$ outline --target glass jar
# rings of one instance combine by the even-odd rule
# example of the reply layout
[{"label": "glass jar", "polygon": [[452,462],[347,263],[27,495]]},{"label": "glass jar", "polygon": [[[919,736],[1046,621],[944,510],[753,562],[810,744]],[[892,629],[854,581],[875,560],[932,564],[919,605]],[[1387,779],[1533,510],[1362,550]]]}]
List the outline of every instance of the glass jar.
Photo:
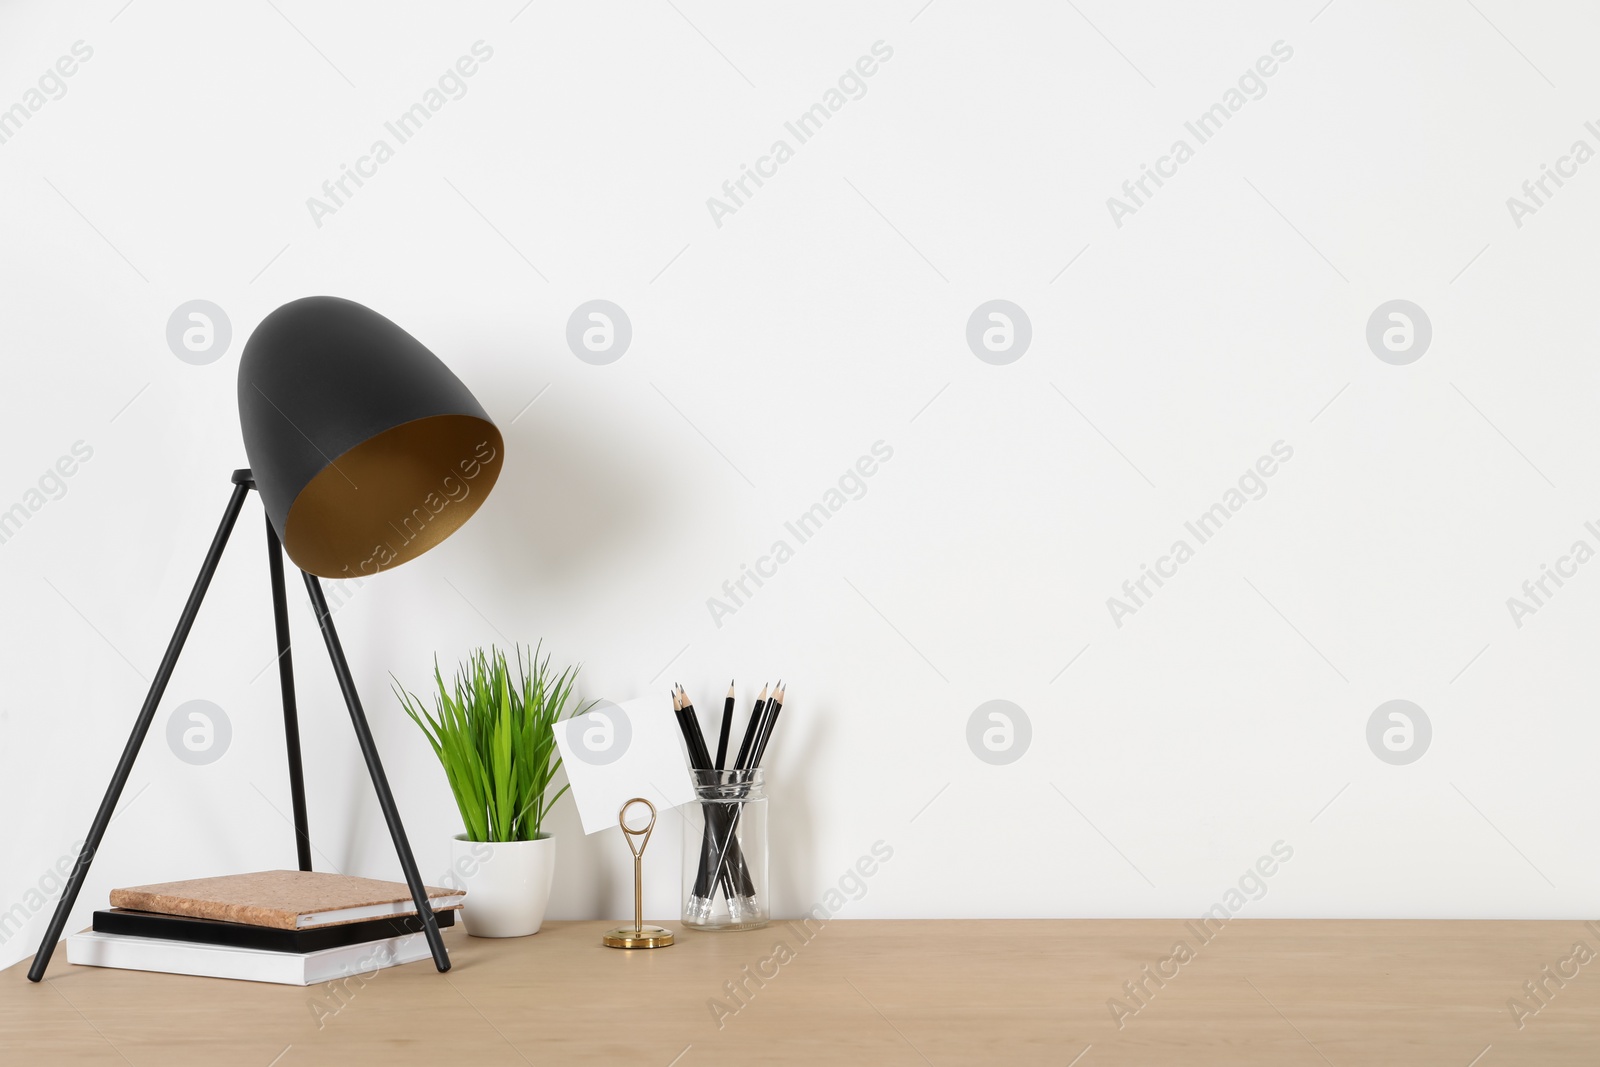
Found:
[{"label": "glass jar", "polygon": [[692,770],[697,802],[684,807],[683,925],[700,930],[755,929],[766,925],[770,917],[768,886],[767,798],[764,789],[763,770]]}]

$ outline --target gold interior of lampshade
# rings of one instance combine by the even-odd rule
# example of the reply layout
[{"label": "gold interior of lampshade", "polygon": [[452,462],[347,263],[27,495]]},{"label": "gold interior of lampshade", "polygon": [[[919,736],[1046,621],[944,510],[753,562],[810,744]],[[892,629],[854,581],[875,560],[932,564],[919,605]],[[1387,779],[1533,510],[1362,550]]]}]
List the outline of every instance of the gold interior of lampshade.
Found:
[{"label": "gold interior of lampshade", "polygon": [[307,484],[290,506],[282,539],[289,556],[301,569],[322,577],[345,578],[367,577],[418,557],[450,536],[474,514],[495,484],[501,469],[504,447],[500,432],[490,423],[471,415],[443,415],[414,420],[381,433],[341,454]]}]

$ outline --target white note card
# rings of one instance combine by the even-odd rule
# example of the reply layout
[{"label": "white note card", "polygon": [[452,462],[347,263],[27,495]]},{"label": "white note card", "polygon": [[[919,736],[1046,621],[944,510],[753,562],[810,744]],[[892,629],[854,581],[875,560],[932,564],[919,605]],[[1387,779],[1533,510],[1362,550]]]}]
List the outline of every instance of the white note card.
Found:
[{"label": "white note card", "polygon": [[[645,797],[661,812],[694,800],[694,791],[675,715],[664,697],[634,699],[620,704],[602,700],[586,714],[557,723],[555,735],[586,836],[617,825],[620,809],[630,798]],[[630,825],[643,825],[638,808],[630,816]]]}]

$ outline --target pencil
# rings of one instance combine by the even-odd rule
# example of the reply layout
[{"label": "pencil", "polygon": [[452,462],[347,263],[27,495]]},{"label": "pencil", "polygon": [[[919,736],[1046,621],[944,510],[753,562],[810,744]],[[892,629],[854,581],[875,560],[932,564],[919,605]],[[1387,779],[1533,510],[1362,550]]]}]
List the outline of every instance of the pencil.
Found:
[{"label": "pencil", "polygon": [[732,678],[725,700],[715,764],[715,768],[720,770],[726,768],[726,760],[730,737],[730,728],[734,710],[735,692]]},{"label": "pencil", "polygon": [[705,751],[703,739],[698,737],[698,732],[691,717],[692,709],[688,702],[687,694],[671,691],[673,709],[688,751],[692,768],[697,768]]},{"label": "pencil", "polygon": [[695,768],[709,770],[713,767],[692,701],[679,684],[678,691],[681,695],[682,704],[679,714],[681,727],[689,744],[692,758],[696,761]]},{"label": "pencil", "polygon": [[[702,842],[700,867],[694,887],[694,896],[709,899],[712,891],[713,867],[711,857],[720,828],[717,819],[712,816],[712,810],[708,807],[704,829],[706,838]],[[670,691],[673,709],[686,745],[692,765],[700,762],[699,750],[703,750],[703,740],[698,746],[686,712],[688,697],[676,688]]]},{"label": "pencil", "polygon": [[[735,891],[733,880],[738,879],[738,891],[749,896],[754,890],[738,841],[732,837],[735,821],[727,820],[719,808],[707,805],[706,836],[702,843],[700,868],[693,895],[710,899],[714,882],[720,882],[730,897]],[[711,770],[710,759],[692,701],[679,683],[673,695],[674,708],[692,760],[698,769]]]},{"label": "pencil", "polygon": [[693,744],[682,712],[683,700],[675,689],[669,690],[672,701],[673,712],[684,738],[686,748],[688,752],[691,764],[694,762],[694,755]]},{"label": "pencil", "polygon": [[761,693],[752,709],[735,763],[735,770],[748,770],[748,761],[764,710],[767,697],[767,687],[764,683]]},{"label": "pencil", "polygon": [[752,767],[758,767],[765,752],[775,727],[778,716],[782,709],[786,694],[780,680],[779,687],[775,692],[773,698],[769,703],[768,711],[761,735],[757,743],[755,756],[752,762]]},{"label": "pencil", "polygon": [[[757,745],[762,736],[763,725],[771,713],[773,702],[768,696],[768,687],[764,684],[761,694],[752,710],[735,764],[735,770],[742,772],[754,771],[757,761]],[[736,808],[727,828],[726,835],[731,855],[727,855],[722,863],[716,864],[719,868],[731,860],[734,870],[723,875],[723,886],[730,900],[734,897],[732,880],[737,878],[740,895],[751,896],[755,892],[735,834],[742,809]]]},{"label": "pencil", "polygon": [[764,740],[768,736],[769,724],[778,692],[783,683],[780,679],[763,706],[761,718],[755,727],[755,735],[748,758],[747,768],[753,770],[757,768],[759,764],[760,753],[764,745]]},{"label": "pencil", "polygon": [[[715,870],[727,889],[732,889],[727,879],[738,878],[744,896],[753,893],[753,887],[738,841],[731,837],[736,820],[724,822],[724,817],[720,815],[707,825],[715,824],[722,844],[714,850],[723,858],[715,861],[708,855],[704,842],[702,848],[702,865],[705,872]],[[692,755],[702,769],[711,770],[712,766],[692,701],[679,683],[678,688],[682,704],[680,724],[690,745]],[[730,861],[733,867],[731,874],[724,867]]]}]

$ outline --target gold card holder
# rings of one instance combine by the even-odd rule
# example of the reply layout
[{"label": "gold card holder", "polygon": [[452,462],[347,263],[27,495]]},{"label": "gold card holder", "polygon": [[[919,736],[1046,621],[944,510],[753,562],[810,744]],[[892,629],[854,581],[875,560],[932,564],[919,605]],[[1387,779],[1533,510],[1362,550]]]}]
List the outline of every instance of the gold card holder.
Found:
[{"label": "gold card holder", "polygon": [[[634,860],[634,921],[631,927],[618,927],[603,935],[603,944],[608,947],[623,949],[652,949],[671,946],[675,939],[674,932],[661,927],[642,925],[642,855],[653,832],[657,815],[656,807],[646,798],[636,797],[626,802],[619,811],[618,821]],[[643,804],[650,810],[649,823],[641,829],[632,829],[626,821],[629,808],[636,804]]]}]

